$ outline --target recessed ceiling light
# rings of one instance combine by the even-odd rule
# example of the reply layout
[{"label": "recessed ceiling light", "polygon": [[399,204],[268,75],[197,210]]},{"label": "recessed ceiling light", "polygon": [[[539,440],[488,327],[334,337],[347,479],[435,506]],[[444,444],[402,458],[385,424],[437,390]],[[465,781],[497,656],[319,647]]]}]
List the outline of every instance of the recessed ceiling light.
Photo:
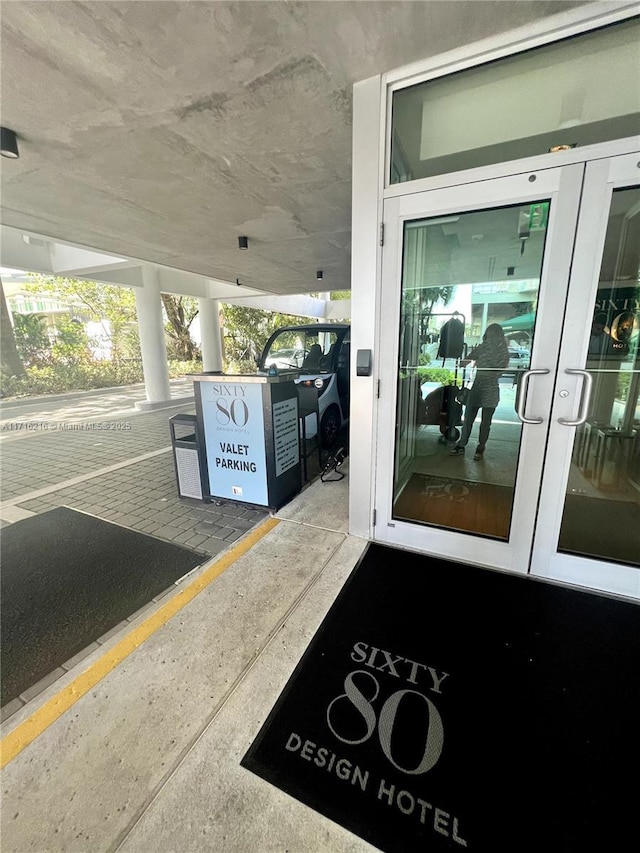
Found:
[{"label": "recessed ceiling light", "polygon": [[0,151],[1,155],[10,158],[15,159],[19,158],[19,154],[16,134],[14,131],[4,127],[0,127]]}]

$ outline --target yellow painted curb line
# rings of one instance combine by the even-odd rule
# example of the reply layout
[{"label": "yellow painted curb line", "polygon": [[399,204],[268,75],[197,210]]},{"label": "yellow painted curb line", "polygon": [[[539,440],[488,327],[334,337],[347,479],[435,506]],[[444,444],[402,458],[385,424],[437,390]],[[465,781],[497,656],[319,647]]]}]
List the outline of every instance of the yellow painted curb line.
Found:
[{"label": "yellow painted curb line", "polygon": [[132,631],[72,682],[49,700],[0,742],[0,768],[3,768],[83,696],[87,693],[147,639],[167,622],[231,565],[247,552],[280,522],[271,517],[250,533],[240,542],[141,624]]}]

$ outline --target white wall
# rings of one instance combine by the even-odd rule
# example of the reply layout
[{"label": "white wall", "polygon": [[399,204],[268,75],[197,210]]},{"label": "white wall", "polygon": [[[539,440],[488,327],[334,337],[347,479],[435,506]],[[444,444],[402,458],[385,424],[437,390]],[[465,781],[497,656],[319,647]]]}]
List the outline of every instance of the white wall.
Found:
[{"label": "white wall", "polygon": [[[377,337],[376,288],[380,260],[379,229],[381,206],[378,190],[381,171],[381,78],[377,76],[354,85],[352,209],[351,349],[351,394],[350,417],[351,430],[349,467],[350,487],[349,528],[351,534],[369,538],[371,534],[373,491],[373,477],[375,465],[374,424],[375,395],[378,354],[376,350]],[[371,377],[357,377],[355,370],[357,349],[372,349],[374,356],[374,371]]]}]

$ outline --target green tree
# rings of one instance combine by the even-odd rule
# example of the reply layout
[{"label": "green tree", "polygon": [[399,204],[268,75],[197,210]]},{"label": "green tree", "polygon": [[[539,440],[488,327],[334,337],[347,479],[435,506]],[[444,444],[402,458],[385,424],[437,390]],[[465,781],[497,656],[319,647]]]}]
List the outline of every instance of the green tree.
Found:
[{"label": "green tree", "polygon": [[14,329],[17,348],[23,362],[27,367],[42,366],[50,361],[52,351],[52,346],[48,334],[46,321],[40,314],[16,314],[14,316]]},{"label": "green tree", "polygon": [[84,319],[101,323],[105,336],[110,342],[112,359],[117,363],[125,358],[140,357],[134,292],[131,288],[109,285],[93,281],[38,274],[32,274],[32,283],[25,288],[33,293],[47,293],[69,307]]},{"label": "green tree", "polygon": [[[37,293],[47,293],[68,306],[85,319],[101,323],[105,337],[109,340],[111,347],[111,357],[117,364],[124,359],[140,359],[140,347],[134,289],[87,280],[34,274],[27,290]],[[162,293],[163,308],[167,319],[166,325],[168,357],[183,360],[193,360],[199,358],[199,351],[190,334],[190,327],[198,312],[197,298]]]},{"label": "green tree", "polygon": [[439,303],[444,307],[449,303],[454,293],[454,286],[436,287],[422,288],[416,291],[416,299],[420,312],[424,328],[428,327],[434,309]]},{"label": "green tree", "polygon": [[445,307],[450,301],[454,293],[454,286],[443,286],[441,287],[433,287],[410,289],[404,291],[402,299],[402,314],[404,318],[420,325],[422,333],[426,331],[429,327],[434,308],[438,307]]},{"label": "green tree", "polygon": [[447,306],[454,294],[454,286],[442,286],[440,287],[410,288],[403,291],[401,307],[402,320],[401,325],[401,341],[400,346],[401,364],[417,364],[421,353],[421,346],[429,329],[434,308]]},{"label": "green tree", "polygon": [[199,349],[190,334],[190,327],[198,313],[198,303],[196,298],[163,293],[162,300],[167,320],[165,327],[168,339],[167,344],[168,357],[172,359],[192,361],[200,357]]},{"label": "green tree", "polygon": [[8,307],[6,301],[2,280],[0,277],[0,368],[3,375],[7,377],[17,376],[20,377],[25,375],[25,369],[17,349],[15,336],[9,315]]},{"label": "green tree", "polygon": [[92,361],[90,346],[90,340],[81,322],[66,316],[61,316],[56,323],[56,339],[52,348],[53,357],[55,362],[70,365],[86,364]]}]

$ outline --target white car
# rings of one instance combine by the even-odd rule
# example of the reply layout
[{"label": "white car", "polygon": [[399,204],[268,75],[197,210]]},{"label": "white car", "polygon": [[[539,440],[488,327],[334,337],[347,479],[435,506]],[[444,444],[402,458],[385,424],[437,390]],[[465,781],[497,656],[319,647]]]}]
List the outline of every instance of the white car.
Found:
[{"label": "white car", "polygon": [[530,363],[530,351],[524,347],[509,342],[509,358],[508,367],[505,373],[508,375],[523,371],[529,369]]},{"label": "white car", "polygon": [[297,369],[301,367],[304,360],[304,350],[300,349],[281,349],[274,352],[267,357],[264,364],[265,369],[274,366],[281,370]]},{"label": "white car", "polygon": [[[286,372],[294,371],[298,374],[294,380],[299,387],[301,404],[304,405],[304,389],[317,390],[320,443],[325,449],[333,446],[340,430],[349,418],[349,394],[350,324],[314,323],[308,325],[284,327],[271,334],[257,363],[260,372],[267,373],[271,370]],[[319,429],[314,417],[310,416],[307,422],[307,437],[313,437]]]}]

